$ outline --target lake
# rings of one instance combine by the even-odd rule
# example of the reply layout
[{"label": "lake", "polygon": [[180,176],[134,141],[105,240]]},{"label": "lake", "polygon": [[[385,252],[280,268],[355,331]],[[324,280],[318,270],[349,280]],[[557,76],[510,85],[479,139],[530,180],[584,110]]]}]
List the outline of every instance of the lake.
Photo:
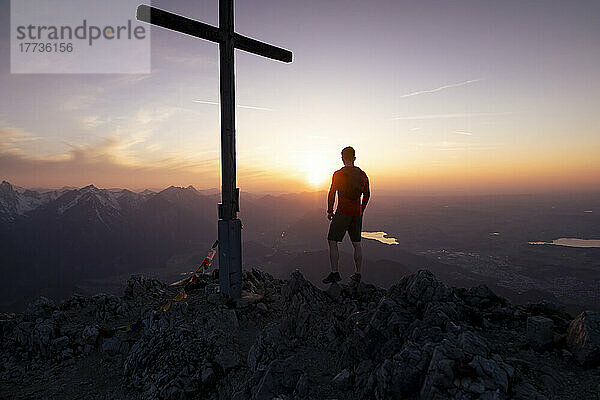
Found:
[{"label": "lake", "polygon": [[399,244],[396,238],[391,237],[387,237],[387,233],[385,232],[362,232],[361,234],[362,238],[376,240],[382,243],[390,245],[395,245]]},{"label": "lake", "polygon": [[566,238],[561,238],[553,240],[552,242],[528,242],[528,244],[533,245],[554,245],[571,247],[588,248],[596,248],[594,247],[600,248],[600,240],[592,239],[567,238]]}]

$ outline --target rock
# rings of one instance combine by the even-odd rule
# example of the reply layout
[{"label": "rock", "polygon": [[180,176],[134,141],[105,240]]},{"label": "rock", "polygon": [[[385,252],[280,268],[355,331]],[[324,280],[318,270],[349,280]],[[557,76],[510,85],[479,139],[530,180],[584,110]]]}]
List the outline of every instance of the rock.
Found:
[{"label": "rock", "polygon": [[296,387],[302,374],[302,370],[299,365],[297,360],[293,355],[287,358],[275,360],[271,362],[259,383],[252,397],[253,400],[271,400],[276,397],[292,393]]},{"label": "rock", "polygon": [[276,358],[278,358],[278,348],[284,346],[284,341],[281,335],[281,332],[276,324],[268,324],[252,346],[248,352],[247,363],[248,367],[253,371],[257,370],[260,367],[264,367],[267,363]]},{"label": "rock", "polygon": [[237,308],[245,308],[256,304],[260,302],[263,298],[263,296],[257,293],[252,292],[244,290],[243,289],[241,299],[237,299],[235,303]]},{"label": "rock", "polygon": [[420,270],[416,273],[408,275],[402,278],[398,284],[391,286],[388,292],[389,297],[396,301],[403,300],[413,304],[420,302],[441,301],[450,295],[451,291],[444,283],[439,280],[428,270]]},{"label": "rock", "polygon": [[482,338],[470,331],[467,331],[460,334],[458,339],[458,343],[463,350],[473,356],[478,355],[483,357],[487,357],[489,351],[488,347]]},{"label": "rock", "polygon": [[553,321],[548,318],[540,316],[527,317],[526,335],[529,344],[537,351],[542,351],[552,347],[554,335],[553,328]]},{"label": "rock", "polygon": [[436,347],[431,358],[421,390],[420,395],[422,399],[435,399],[443,395],[443,393],[454,386],[454,369],[457,363],[457,359],[462,358],[459,350],[447,341],[446,341]]},{"label": "rock", "polygon": [[98,341],[99,337],[99,332],[98,328],[94,326],[89,325],[84,328],[84,329],[82,333],[82,337],[83,343],[91,345],[96,345]]},{"label": "rock", "polygon": [[574,319],[565,311],[564,306],[558,304],[550,301],[545,300],[537,303],[528,303],[525,308],[531,315],[541,315],[553,319],[554,323],[568,321]]},{"label": "rock", "polygon": [[119,349],[119,353],[126,356],[130,349],[130,346],[128,342],[127,341],[123,341],[120,346]]},{"label": "rock", "polygon": [[65,349],[64,349],[61,353],[62,358],[65,359],[71,358],[73,355],[73,349],[69,348]]},{"label": "rock", "polygon": [[463,386],[470,392],[477,395],[482,395],[485,391],[485,387],[482,380],[480,379],[479,379],[475,381],[470,380],[464,383]]},{"label": "rock", "polygon": [[117,336],[114,337],[105,339],[104,340],[102,344],[102,351],[106,353],[111,356],[114,356],[120,353],[121,343],[121,339]]},{"label": "rock", "polygon": [[351,380],[350,382],[351,377],[350,372],[346,369],[344,369],[344,370],[337,374],[332,380],[332,384],[333,384],[338,387],[343,388],[347,388],[351,386]]},{"label": "rock", "polygon": [[219,304],[223,302],[222,296],[220,294],[220,288],[219,284],[207,284],[204,289],[205,296],[208,302],[214,304]]},{"label": "rock", "polygon": [[342,292],[342,290],[341,286],[336,283],[332,283],[326,291],[327,296],[333,300],[337,300],[340,296]]},{"label": "rock", "polygon": [[65,348],[69,344],[70,340],[67,336],[63,336],[52,340],[52,345],[58,349],[60,350],[61,349]]},{"label": "rock", "polygon": [[228,327],[230,329],[234,329],[239,328],[240,324],[235,310],[233,309],[228,309],[223,311],[222,320]]},{"label": "rock", "polygon": [[127,282],[127,285],[124,291],[124,298],[133,300],[144,297],[148,295],[155,294],[160,294],[164,293],[165,284],[155,279],[146,279],[143,275],[135,274],[136,275],[131,275]]},{"label": "rock", "polygon": [[201,380],[204,385],[211,385],[215,382],[216,378],[214,371],[211,367],[205,366],[202,368]]},{"label": "rock", "polygon": [[534,386],[529,383],[520,383],[515,386],[514,391],[514,398],[517,400],[547,400],[548,398],[537,391]]},{"label": "rock", "polygon": [[299,292],[302,288],[306,287],[311,284],[306,280],[300,271],[297,268],[290,276],[290,277],[282,287],[281,292],[282,296],[286,299],[290,299],[293,295]]},{"label": "rock", "polygon": [[[414,343],[407,341],[400,352],[394,355],[392,359],[388,359],[383,362],[375,372],[374,376],[376,384],[376,392],[383,398],[401,398],[408,394],[416,392],[419,388],[421,379],[428,367],[430,356],[428,353],[423,351]],[[370,361],[365,361],[360,363],[356,370],[357,386],[362,379],[360,377],[371,368]],[[365,387],[363,383],[360,387]]]},{"label": "rock", "polygon": [[14,336],[18,345],[22,346],[30,346],[32,339],[32,334],[31,330],[33,326],[33,322],[21,322],[17,324],[14,332]]},{"label": "rock", "polygon": [[476,354],[468,365],[474,368],[478,376],[482,378],[487,389],[495,390],[499,387],[503,393],[507,393],[509,384],[509,377],[506,370],[496,361],[484,358]]},{"label": "rock", "polygon": [[0,318],[0,338],[2,338],[8,336],[13,333],[18,323],[14,318],[10,318],[4,319]]},{"label": "rock", "polygon": [[57,308],[54,302],[46,297],[40,296],[40,297],[33,302],[34,303],[29,304],[25,312],[26,315],[30,317],[40,317],[51,313]]},{"label": "rock", "polygon": [[[243,272],[243,289],[257,300],[252,306],[233,308],[233,302],[224,302],[213,277],[204,276],[198,290],[189,292],[186,299],[165,312],[156,311],[172,294],[159,281],[132,277],[122,299],[113,295],[73,296],[57,308],[42,300],[30,308],[31,315],[0,313],[0,382],[10,381],[20,385],[30,376],[44,376],[49,381],[76,369],[68,365],[94,365],[98,359],[117,376],[124,376],[104,385],[101,381],[106,375],[87,367],[78,371],[77,381],[89,379],[85,388],[72,387],[74,397],[100,383],[110,398],[177,399],[192,398],[248,400],[257,399],[307,400],[357,398],[373,400],[396,399],[545,399],[544,395],[572,399],[590,397],[596,385],[595,369],[586,371],[570,364],[572,349],[582,343],[583,351],[594,354],[592,313],[572,322],[568,351],[562,342],[568,325],[561,311],[547,305],[514,306],[482,285],[469,289],[449,288],[426,270],[406,276],[387,291],[367,284],[339,284],[331,286],[329,293],[318,288],[296,270],[285,283],[253,268]],[[548,326],[554,333],[556,352],[537,355],[524,346],[522,331],[529,315],[529,335],[537,338],[537,325]],[[142,328],[104,340],[102,330],[92,324],[114,327],[138,316],[143,320]],[[332,379],[321,379],[332,372],[338,374]],[[27,397],[26,393],[14,391],[16,397]],[[93,353],[100,346],[105,355]]]},{"label": "rock", "polygon": [[587,367],[593,367],[600,364],[600,312],[584,311],[570,323],[567,334],[567,346],[569,350],[574,356],[578,363]]},{"label": "rock", "polygon": [[500,298],[486,285],[480,285],[469,288],[467,292],[469,296],[478,300],[480,304],[483,302],[483,306],[487,305],[483,300],[488,300],[488,305],[490,301],[491,302],[500,301]]},{"label": "rock", "polygon": [[266,313],[268,311],[267,306],[263,303],[262,302],[257,304],[257,309],[259,309],[261,311]]},{"label": "rock", "polygon": [[369,323],[370,327],[379,332],[387,338],[390,338],[398,334],[403,336],[410,324],[414,321],[414,317],[410,310],[408,310],[390,298],[383,297],[379,302],[373,314]]},{"label": "rock", "polygon": [[53,320],[49,319],[46,319],[37,324],[33,333],[32,340],[35,347],[39,351],[42,356],[46,357],[47,355],[48,346],[50,345],[50,341],[56,336],[56,326]]},{"label": "rock", "polygon": [[310,391],[310,383],[306,374],[303,374],[299,379],[296,386],[295,391],[295,393],[301,397],[306,397],[309,395]]},{"label": "rock", "polygon": [[219,353],[216,357],[215,360],[223,370],[227,371],[228,370],[241,365],[241,359],[238,353],[234,351],[229,347],[224,347]]}]

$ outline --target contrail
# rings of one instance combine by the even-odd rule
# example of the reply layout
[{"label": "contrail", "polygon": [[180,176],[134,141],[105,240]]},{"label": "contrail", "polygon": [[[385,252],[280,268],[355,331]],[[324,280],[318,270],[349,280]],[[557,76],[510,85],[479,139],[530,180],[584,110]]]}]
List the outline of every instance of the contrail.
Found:
[{"label": "contrail", "polygon": [[455,133],[462,135],[466,135],[471,136],[474,134],[469,132],[463,131],[455,131]]},{"label": "contrail", "polygon": [[403,98],[414,96],[422,94],[425,94],[437,92],[446,89],[458,87],[477,82],[481,80],[482,79],[476,79],[474,80],[469,80],[458,83],[441,86],[437,88],[427,90],[423,90],[410,93],[399,96]]},{"label": "contrail", "polygon": [[[236,105],[236,106],[241,108],[258,110],[267,111],[275,111],[271,108],[261,107],[256,106],[244,105]],[[192,102],[204,104],[215,105],[220,105],[220,103],[216,102],[207,101],[199,100],[192,100]]]},{"label": "contrail", "polygon": [[472,113],[464,113],[442,114],[431,114],[412,116],[404,116],[394,117],[390,120],[418,120],[439,119],[462,118],[473,117],[492,116],[503,115],[507,115],[512,113],[510,112],[476,112]]}]

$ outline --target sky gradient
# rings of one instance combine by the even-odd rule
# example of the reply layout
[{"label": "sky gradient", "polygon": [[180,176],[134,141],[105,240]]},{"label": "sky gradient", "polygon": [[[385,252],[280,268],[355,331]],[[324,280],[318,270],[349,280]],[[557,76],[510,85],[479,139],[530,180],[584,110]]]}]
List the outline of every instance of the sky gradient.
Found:
[{"label": "sky gradient", "polygon": [[[341,166],[339,151],[348,144],[357,148],[357,164],[369,174],[373,189],[387,192],[500,193],[566,190],[596,190],[600,185],[600,123],[596,112],[600,99],[600,1],[516,1],[313,1],[237,0],[236,5],[236,32],[293,50],[294,63],[285,64],[237,51],[236,60],[238,186],[245,191],[297,191],[327,188],[332,171]],[[9,0],[0,0],[0,178],[27,187],[81,186],[92,183],[102,187],[157,188],[173,185],[213,188],[220,185],[219,147],[218,50],[217,44],[152,27],[152,74],[140,75],[10,75],[10,25]],[[217,0],[172,1],[162,0],[152,5],[217,25]]]}]

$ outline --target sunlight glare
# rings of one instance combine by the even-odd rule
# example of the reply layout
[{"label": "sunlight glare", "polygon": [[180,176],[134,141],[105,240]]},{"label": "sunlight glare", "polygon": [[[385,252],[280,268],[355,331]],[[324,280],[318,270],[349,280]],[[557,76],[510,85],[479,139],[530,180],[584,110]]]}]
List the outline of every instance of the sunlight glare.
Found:
[{"label": "sunlight glare", "polygon": [[308,184],[314,188],[318,188],[326,185],[333,171],[330,165],[323,159],[315,157],[311,157],[305,166],[305,178]]}]

